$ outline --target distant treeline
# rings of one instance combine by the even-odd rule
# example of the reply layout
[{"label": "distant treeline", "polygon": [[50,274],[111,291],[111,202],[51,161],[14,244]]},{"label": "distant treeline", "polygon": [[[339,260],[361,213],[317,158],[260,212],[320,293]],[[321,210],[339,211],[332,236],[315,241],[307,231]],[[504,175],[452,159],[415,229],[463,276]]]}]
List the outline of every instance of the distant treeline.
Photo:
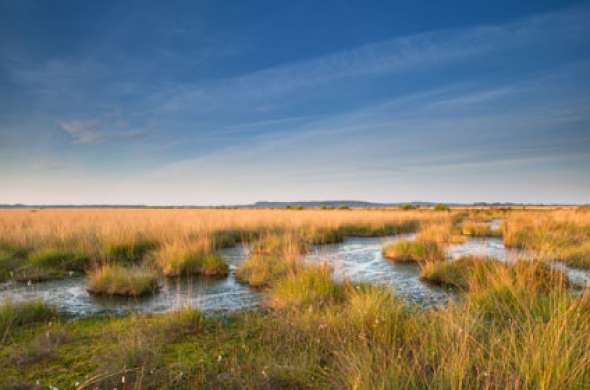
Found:
[{"label": "distant treeline", "polygon": [[558,203],[527,203],[505,202],[485,202],[463,203],[449,203],[416,201],[408,202],[386,203],[350,200],[332,201],[304,201],[300,202],[260,201],[253,204],[237,205],[213,205],[207,206],[185,205],[179,205],[175,206],[169,205],[159,206],[135,204],[137,205],[121,205],[117,204],[109,205],[101,204],[75,205],[71,204],[65,205],[38,205],[16,204],[0,204],[0,209],[15,208],[92,208],[151,209],[192,209],[215,208],[327,208],[389,208],[394,207],[409,208],[432,207],[442,204],[451,207],[543,207],[576,206],[589,207],[589,204]]}]

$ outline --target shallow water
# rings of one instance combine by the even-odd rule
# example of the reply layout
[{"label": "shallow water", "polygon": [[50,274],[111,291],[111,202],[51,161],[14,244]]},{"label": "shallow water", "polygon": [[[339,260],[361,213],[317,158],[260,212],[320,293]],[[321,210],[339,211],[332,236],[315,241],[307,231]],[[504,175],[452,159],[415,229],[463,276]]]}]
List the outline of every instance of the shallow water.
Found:
[{"label": "shallow water", "polygon": [[163,281],[162,287],[158,293],[152,296],[143,298],[97,297],[90,294],[86,291],[85,280],[81,277],[76,277],[63,280],[56,280],[28,285],[21,283],[5,286],[0,293],[0,302],[9,299],[16,300],[41,299],[56,306],[59,310],[76,315],[88,315],[100,313],[152,312],[156,313],[170,311],[180,307],[187,306],[197,307],[205,311],[214,310],[237,310],[257,305],[259,293],[242,284],[238,283],[233,275],[236,266],[247,254],[248,248],[239,246],[222,250],[222,254],[230,266],[230,275],[226,278],[219,279],[198,277],[190,278],[169,278]]},{"label": "shallow water", "polygon": [[[238,246],[220,251],[230,266],[230,274],[227,278],[217,279],[199,277],[189,278],[171,278],[164,281],[160,292],[151,297],[141,298],[108,298],[91,296],[86,290],[84,278],[78,277],[62,280],[57,280],[28,285],[20,283],[5,285],[0,288],[0,302],[10,299],[15,300],[42,299],[64,312],[79,316],[83,316],[101,313],[152,312],[156,313],[170,311],[183,306],[193,306],[205,311],[232,311],[253,307],[259,304],[261,296],[257,291],[237,282],[234,276],[235,267],[247,256],[249,251],[247,247]],[[357,282],[367,282],[391,287],[398,296],[409,302],[422,306],[443,305],[455,296],[452,292],[423,282],[419,278],[419,267],[414,264],[396,263],[389,261],[382,256],[382,249],[385,244],[400,239],[414,239],[414,234],[383,237],[347,237],[342,243],[317,246],[304,259],[310,262],[327,262],[334,270],[334,277],[338,280],[348,279]],[[447,250],[447,256],[452,260],[464,255],[493,256],[505,262],[528,256],[525,252],[505,248],[501,238],[469,238],[465,243],[450,245]],[[572,282],[581,286],[590,286],[590,271],[573,269],[559,263],[552,263],[554,267],[561,269],[566,273]]]},{"label": "shallow water", "polygon": [[[490,256],[502,261],[512,262],[511,261],[531,259],[534,258],[534,254],[523,250],[508,248],[504,246],[502,238],[492,237],[488,238],[469,238],[465,243],[449,245],[447,252],[448,258],[455,259],[465,255]],[[590,287],[590,270],[573,268],[558,262],[548,262],[547,264],[556,269],[563,271],[567,276],[570,282],[580,287]]]},{"label": "shallow water", "polygon": [[382,249],[385,244],[400,239],[413,239],[414,235],[401,235],[386,237],[347,237],[343,243],[320,246],[306,256],[306,260],[312,262],[325,262],[334,268],[334,275],[337,280],[347,279],[356,282],[369,282],[384,285],[392,288],[397,295],[410,302],[423,306],[437,305],[446,303],[449,298],[449,293],[443,289],[426,284],[419,279],[419,269],[416,264],[394,263],[382,257]]},{"label": "shallow water", "polygon": [[502,238],[492,237],[485,238],[475,237],[468,238],[466,242],[461,244],[452,244],[448,246],[447,251],[448,258],[455,259],[465,255],[486,256],[493,257],[503,261],[515,261],[520,258],[521,258],[530,256],[521,250],[508,248],[504,246]]}]

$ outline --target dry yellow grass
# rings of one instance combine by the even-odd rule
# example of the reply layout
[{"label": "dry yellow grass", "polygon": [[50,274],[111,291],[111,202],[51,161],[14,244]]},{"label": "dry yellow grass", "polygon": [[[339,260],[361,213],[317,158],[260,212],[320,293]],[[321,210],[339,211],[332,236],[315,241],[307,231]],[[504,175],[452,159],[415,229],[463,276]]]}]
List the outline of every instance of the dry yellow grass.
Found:
[{"label": "dry yellow grass", "polygon": [[105,244],[142,241],[173,242],[178,240],[211,239],[212,232],[225,231],[287,230],[310,229],[331,229],[347,225],[363,225],[378,226],[413,221],[421,221],[433,219],[434,213],[427,211],[372,210],[289,210],[267,209],[44,209],[33,212],[29,209],[1,209],[0,214],[0,241],[27,248],[40,248],[60,246],[73,246],[87,253],[98,253]]}]

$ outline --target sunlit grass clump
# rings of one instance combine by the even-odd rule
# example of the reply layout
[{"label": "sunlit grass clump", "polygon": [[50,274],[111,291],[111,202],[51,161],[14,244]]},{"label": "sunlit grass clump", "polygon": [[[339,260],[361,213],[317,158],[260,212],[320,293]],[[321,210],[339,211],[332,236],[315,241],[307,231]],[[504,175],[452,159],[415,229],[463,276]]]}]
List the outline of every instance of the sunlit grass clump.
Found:
[{"label": "sunlit grass clump", "polygon": [[542,290],[565,289],[569,284],[567,277],[563,272],[553,269],[545,263],[538,261],[518,261],[514,263],[503,263],[492,257],[464,256],[456,260],[452,261],[425,263],[421,270],[421,278],[431,283],[448,287],[471,291],[482,290],[494,285],[502,285],[509,284],[532,290]]},{"label": "sunlit grass clump", "polygon": [[293,232],[288,232],[284,233],[273,233],[264,235],[254,242],[251,250],[253,254],[264,255],[276,255],[287,256],[296,254],[297,255],[307,252],[309,248],[307,243],[300,234]]},{"label": "sunlit grass clump", "polygon": [[330,267],[326,265],[308,265],[303,267],[297,272],[292,273],[281,279],[272,287],[269,293],[269,301],[270,305],[276,308],[286,308],[315,305],[319,306],[336,302],[342,299],[342,287],[332,280],[332,271]]},{"label": "sunlit grass clump", "polygon": [[89,273],[87,279],[87,290],[93,294],[115,296],[127,296],[136,297],[148,295],[155,293],[159,288],[158,273],[149,269],[137,266],[127,267],[116,265],[107,264],[99,267]]},{"label": "sunlit grass clump", "polygon": [[420,278],[434,284],[466,290],[468,289],[470,284],[478,277],[482,277],[493,270],[494,266],[503,266],[498,260],[491,258],[472,256],[465,256],[453,261],[435,262],[425,263],[421,269]]},{"label": "sunlit grass clump", "polygon": [[241,262],[236,270],[236,278],[240,281],[248,284],[253,287],[268,287],[278,280],[285,277],[289,274],[298,272],[302,265],[300,261],[296,258],[277,255],[267,255],[253,254],[245,260]]},{"label": "sunlit grass clump", "polygon": [[117,240],[104,242],[102,246],[102,251],[101,255],[104,261],[109,263],[130,264],[137,264],[142,261],[145,255],[150,251],[157,248],[158,244],[154,240],[140,239],[135,239],[137,240],[123,241]]},{"label": "sunlit grass clump", "polygon": [[157,262],[163,273],[167,276],[175,276],[183,274],[197,274],[209,276],[223,276],[227,275],[229,271],[229,267],[221,256],[214,252],[209,252],[210,248],[205,248],[199,243],[195,244],[176,241],[171,243],[163,245],[159,250],[156,255]]},{"label": "sunlit grass clump", "polygon": [[416,238],[417,241],[430,241],[445,244],[456,244],[465,242],[466,238],[460,234],[461,232],[452,225],[450,221],[445,221],[443,222],[425,224],[421,226],[417,233]]},{"label": "sunlit grass clump", "polygon": [[428,241],[421,241],[399,240],[386,245],[383,249],[383,256],[388,259],[397,262],[415,262],[419,263],[426,262],[434,262],[444,260],[444,253],[436,242]]}]

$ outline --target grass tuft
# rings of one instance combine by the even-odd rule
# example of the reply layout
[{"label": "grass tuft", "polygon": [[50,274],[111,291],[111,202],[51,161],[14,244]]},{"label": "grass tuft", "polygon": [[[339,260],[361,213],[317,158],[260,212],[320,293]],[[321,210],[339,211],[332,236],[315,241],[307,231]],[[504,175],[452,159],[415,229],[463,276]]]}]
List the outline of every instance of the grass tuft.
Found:
[{"label": "grass tuft", "polygon": [[81,272],[85,270],[89,263],[89,257],[83,253],[50,248],[46,249],[37,250],[31,253],[28,258],[28,263],[32,266],[37,267],[70,271],[77,271]]},{"label": "grass tuft", "polygon": [[133,267],[125,267],[118,265],[111,265],[107,264],[99,267],[89,273],[87,281],[87,290],[93,294],[115,296],[125,296],[138,297],[155,293],[159,288],[158,274],[152,270],[135,266]]},{"label": "grass tuft", "polygon": [[302,268],[298,273],[293,273],[278,281],[271,289],[269,293],[269,304],[275,308],[286,308],[308,306],[322,306],[326,304],[331,304],[342,300],[342,286],[335,283],[332,279],[332,271],[330,267],[326,265],[309,265]]},{"label": "grass tuft", "polygon": [[436,242],[427,242],[404,240],[399,240],[385,246],[383,249],[383,256],[386,258],[396,262],[434,262],[444,260],[444,254]]},{"label": "grass tuft", "polygon": [[157,248],[158,246],[156,242],[150,240],[140,239],[128,242],[107,242],[103,244],[102,251],[102,258],[108,263],[133,264],[137,264],[142,261],[145,255],[150,251]]},{"label": "grass tuft", "polygon": [[295,258],[283,257],[275,255],[264,255],[254,254],[239,264],[236,270],[236,278],[240,281],[248,284],[253,287],[268,287],[278,280],[285,277],[289,274],[296,273],[302,266],[299,260]]},{"label": "grass tuft", "polygon": [[467,290],[476,278],[486,277],[496,267],[505,267],[497,259],[484,257],[472,256],[464,256],[456,260],[440,262],[427,262],[422,266],[420,275],[421,279],[434,284],[463,290]]},{"label": "grass tuft", "polygon": [[456,244],[465,242],[466,238],[462,236],[456,228],[455,229],[449,220],[444,222],[425,224],[421,226],[417,233],[416,238],[417,241],[430,241],[445,244],[449,243]]},{"label": "grass tuft", "polygon": [[167,276],[175,276],[183,274],[198,274],[210,276],[224,276],[228,274],[229,268],[225,261],[219,254],[206,252],[209,250],[204,248],[199,244],[194,244],[175,241],[175,242],[163,245],[158,251],[156,255],[157,262],[163,273]]}]

